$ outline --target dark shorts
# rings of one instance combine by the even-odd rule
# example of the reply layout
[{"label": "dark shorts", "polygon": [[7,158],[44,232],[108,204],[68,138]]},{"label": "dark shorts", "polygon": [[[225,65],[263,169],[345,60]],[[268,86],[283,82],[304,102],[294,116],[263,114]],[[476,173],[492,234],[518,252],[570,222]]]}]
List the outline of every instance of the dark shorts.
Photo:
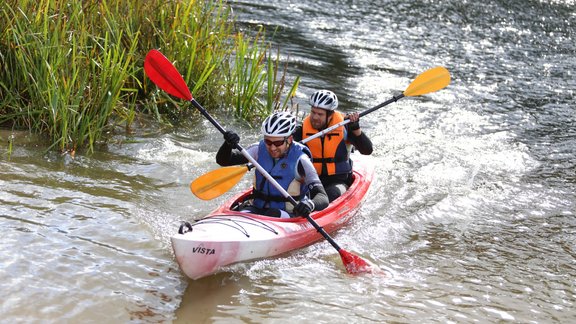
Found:
[{"label": "dark shorts", "polygon": [[336,199],[346,192],[346,191],[350,186],[352,182],[352,173],[345,175],[337,175],[325,177],[322,177],[321,180],[324,186],[330,202],[334,201]]},{"label": "dark shorts", "polygon": [[349,186],[343,183],[335,183],[337,184],[332,184],[324,187],[327,194],[330,203],[336,199],[346,192],[346,191],[349,187]]}]

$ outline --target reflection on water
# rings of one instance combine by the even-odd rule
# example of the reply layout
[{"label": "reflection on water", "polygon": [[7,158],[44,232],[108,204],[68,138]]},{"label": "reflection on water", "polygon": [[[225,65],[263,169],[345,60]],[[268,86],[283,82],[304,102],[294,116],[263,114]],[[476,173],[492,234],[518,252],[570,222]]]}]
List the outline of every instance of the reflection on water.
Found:
[{"label": "reflection on water", "polygon": [[[378,1],[304,1],[298,2],[247,0],[232,2],[242,29],[262,24],[275,31],[274,37],[290,67],[290,78],[303,77],[296,100],[302,110],[308,109],[307,96],[319,87],[337,92],[343,111],[364,110],[401,93],[418,74],[438,64],[449,68],[453,82],[444,90],[420,97],[405,98],[362,118],[362,127],[375,143],[375,153],[368,158],[378,166],[367,200],[353,222],[333,236],[340,246],[380,265],[390,276],[349,276],[333,248],[326,241],[276,258],[235,265],[214,276],[195,281],[184,279],[173,258],[169,239],[181,222],[205,215],[252,180],[247,176],[229,193],[211,201],[198,201],[187,188],[191,180],[217,167],[213,159],[223,137],[201,117],[169,134],[142,135],[130,144],[110,145],[106,151],[74,158],[44,152],[39,140],[17,132],[13,152],[7,153],[9,132],[0,132],[0,264],[0,288],[4,295],[1,311],[5,322],[287,322],[499,322],[570,322],[575,316],[573,286],[576,253],[575,190],[576,116],[573,111],[576,62],[574,2],[568,1]],[[221,115],[215,115],[222,124],[239,132],[244,144],[258,140],[258,131]]]},{"label": "reflection on water", "polygon": [[[147,314],[161,319],[174,309],[179,299],[173,292],[183,289],[179,273],[172,262],[170,253],[161,242],[151,239],[149,227],[134,218],[141,192],[156,191],[149,178],[128,172],[119,172],[123,167],[121,157],[111,161],[79,158],[69,164],[64,158],[51,163],[44,157],[35,157],[31,150],[25,158],[12,154],[10,162],[3,162],[0,183],[2,187],[0,214],[3,238],[0,244],[2,269],[0,285],[5,295],[2,312],[5,320],[12,322],[60,321],[67,318],[76,321],[107,321],[111,319],[126,321],[145,309]],[[127,159],[135,170],[139,162]]]},{"label": "reflection on water", "polygon": [[213,316],[218,313],[220,307],[233,304],[244,286],[249,286],[249,280],[245,277],[236,277],[228,273],[222,273],[210,277],[197,280],[189,280],[187,288],[182,298],[182,303],[183,307],[180,307],[176,313],[176,319],[174,323],[190,323],[194,321],[198,323],[203,323],[210,322],[214,319]]}]

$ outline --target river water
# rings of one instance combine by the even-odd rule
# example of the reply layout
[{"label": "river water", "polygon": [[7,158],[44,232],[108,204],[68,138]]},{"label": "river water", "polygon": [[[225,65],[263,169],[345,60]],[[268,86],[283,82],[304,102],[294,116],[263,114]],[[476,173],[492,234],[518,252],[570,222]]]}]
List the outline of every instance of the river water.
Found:
[{"label": "river water", "polygon": [[[280,257],[231,266],[219,274],[193,282],[179,272],[169,243],[181,220],[199,219],[250,182],[248,175],[232,192],[209,202],[197,200],[187,188],[190,181],[218,166],[213,161],[222,136],[199,116],[191,124],[167,133],[144,131],[135,133],[130,143],[111,145],[90,156],[71,157],[49,153],[29,134],[1,132],[0,161],[0,289],[2,296],[0,323],[74,322],[275,323],[302,322],[327,323],[502,322],[567,323],[576,321],[576,99],[576,6],[573,0],[398,1],[340,0],[296,1],[250,0],[231,2],[242,28],[265,25],[289,65],[289,78],[303,77],[296,101],[305,112],[307,96],[316,89],[327,88],[337,92],[343,111],[362,111],[401,93],[419,73],[440,64],[451,72],[452,82],[446,89],[420,97],[408,97],[364,117],[360,124],[376,145],[374,154],[357,158],[376,165],[376,175],[365,204],[353,222],[333,236],[341,246],[379,265],[388,275],[349,276],[335,251],[326,241]],[[258,139],[257,130],[217,114],[219,122],[240,132],[243,145]],[[7,136],[15,136],[14,152],[8,157]]]}]

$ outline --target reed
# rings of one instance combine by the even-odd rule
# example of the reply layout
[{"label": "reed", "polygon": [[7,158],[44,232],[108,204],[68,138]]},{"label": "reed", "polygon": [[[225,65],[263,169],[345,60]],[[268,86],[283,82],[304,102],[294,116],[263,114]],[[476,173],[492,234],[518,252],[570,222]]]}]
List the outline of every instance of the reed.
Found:
[{"label": "reed", "polygon": [[2,114],[1,122],[24,126],[37,133],[46,134],[54,147],[63,152],[75,152],[78,146],[86,146],[90,151],[111,126],[111,116],[131,116],[130,110],[134,109],[133,101],[129,99],[138,89],[129,86],[137,42],[129,41],[127,46],[121,43],[124,38],[137,39],[137,34],[127,35],[114,15],[110,15],[105,6],[86,5],[87,2],[48,1],[32,2],[27,0],[2,5],[2,15],[7,18],[8,26],[2,36],[2,44],[8,44],[8,49],[2,57],[2,82],[12,94],[1,99],[8,99],[0,107]]},{"label": "reed", "polygon": [[73,152],[82,147],[92,152],[98,143],[105,143],[111,131],[118,129],[118,124],[129,128],[137,113],[151,114],[166,123],[165,113],[169,113],[177,118],[187,118],[184,113],[173,114],[177,109],[171,98],[157,89],[145,76],[143,70],[143,58],[150,49],[157,48],[173,61],[188,83],[195,97],[209,109],[232,109],[238,118],[251,119],[264,117],[279,105],[285,78],[278,78],[279,55],[272,61],[270,48],[261,29],[249,37],[237,31],[230,9],[223,0],[205,1],[141,1],[131,0],[119,1],[7,0],[0,3],[0,126],[27,129],[33,132],[47,135],[53,148],[66,152]]},{"label": "reed", "polygon": [[298,106],[293,104],[292,101],[296,94],[297,88],[300,82],[300,77],[297,76],[287,94],[283,102],[282,102],[281,97],[284,92],[284,89],[286,85],[286,80],[288,64],[284,62],[282,72],[279,76],[280,66],[280,52],[278,48],[275,59],[271,59],[271,50],[270,48],[267,64],[267,90],[266,95],[267,111],[295,111],[298,115]]},{"label": "reed", "polygon": [[233,91],[235,95],[234,106],[235,115],[247,119],[255,110],[257,115],[265,113],[265,107],[258,97],[258,91],[262,88],[265,78],[265,64],[261,63],[265,60],[265,51],[260,50],[260,37],[264,37],[261,31],[255,35],[253,43],[248,42],[244,33],[238,33],[235,38],[236,52],[232,74],[236,78],[231,82],[234,86]]}]

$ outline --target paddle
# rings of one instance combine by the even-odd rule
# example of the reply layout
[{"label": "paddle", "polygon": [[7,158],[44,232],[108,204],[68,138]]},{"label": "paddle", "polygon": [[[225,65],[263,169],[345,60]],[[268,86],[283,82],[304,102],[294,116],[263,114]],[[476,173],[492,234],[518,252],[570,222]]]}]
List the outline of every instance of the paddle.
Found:
[{"label": "paddle", "polygon": [[[416,78],[403,93],[392,98],[376,106],[359,113],[359,117],[364,116],[389,104],[395,102],[404,97],[417,96],[437,91],[446,87],[450,82],[450,75],[447,69],[439,66],[439,67],[432,68],[420,74]],[[327,128],[303,140],[302,143],[304,143],[318,137],[322,136],[331,131],[341,126],[348,124],[350,120],[346,119],[341,122]]]},{"label": "paddle", "polygon": [[[242,177],[250,168],[250,166],[239,166],[227,169],[234,175],[227,176],[226,170],[218,169],[211,171],[196,179],[191,184],[191,191],[198,197],[206,200],[215,198],[223,194],[232,188]],[[418,75],[415,79],[402,94],[396,96],[376,106],[362,112],[358,115],[361,117],[390,104],[404,97],[410,97],[422,95],[440,90],[446,87],[450,82],[450,75],[447,69],[443,67],[434,67]],[[324,135],[329,132],[350,122],[349,118],[321,131],[301,141],[302,144]],[[209,192],[203,191],[203,188],[210,188]],[[237,182],[232,182],[232,176]]]},{"label": "paddle", "polygon": [[[163,54],[156,50],[150,50],[146,56],[144,64],[144,69],[149,78],[159,87],[168,93],[177,97],[187,100],[223,134],[226,133],[224,129],[192,96],[185,82],[180,74],[172,64]],[[368,262],[357,256],[343,249],[327,234],[325,230],[312,219],[309,214],[304,216],[310,223],[339,253],[347,271],[352,274],[372,272],[373,268]],[[233,147],[242,153],[273,186],[287,199],[296,207],[297,203],[277,182],[268,172],[259,165],[255,159],[238,144]]]},{"label": "paddle", "polygon": [[190,185],[190,190],[199,198],[205,200],[211,200],[221,195],[229,190],[236,185],[248,170],[251,169],[252,165],[249,164],[243,165],[224,167],[211,171],[195,179]]}]

